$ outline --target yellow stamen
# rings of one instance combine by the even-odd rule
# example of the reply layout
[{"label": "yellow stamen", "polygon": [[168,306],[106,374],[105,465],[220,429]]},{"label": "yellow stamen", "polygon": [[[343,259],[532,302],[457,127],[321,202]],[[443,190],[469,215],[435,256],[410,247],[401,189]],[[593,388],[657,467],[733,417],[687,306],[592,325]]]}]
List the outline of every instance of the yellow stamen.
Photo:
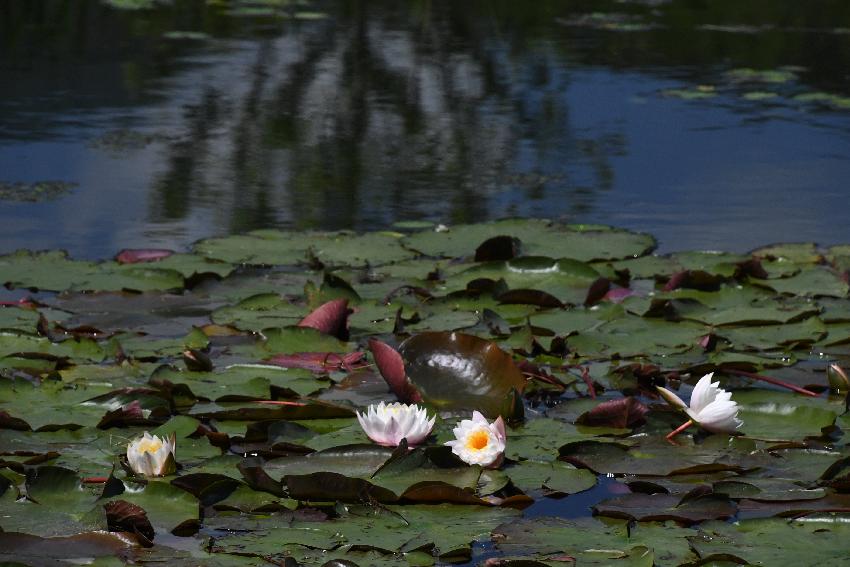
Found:
[{"label": "yellow stamen", "polygon": [[154,453],[162,447],[162,443],[160,439],[156,437],[149,440],[145,439],[141,440],[136,447],[139,452],[146,453]]},{"label": "yellow stamen", "polygon": [[466,447],[472,450],[480,450],[486,447],[490,441],[488,433],[484,429],[479,429],[470,435],[467,440]]}]

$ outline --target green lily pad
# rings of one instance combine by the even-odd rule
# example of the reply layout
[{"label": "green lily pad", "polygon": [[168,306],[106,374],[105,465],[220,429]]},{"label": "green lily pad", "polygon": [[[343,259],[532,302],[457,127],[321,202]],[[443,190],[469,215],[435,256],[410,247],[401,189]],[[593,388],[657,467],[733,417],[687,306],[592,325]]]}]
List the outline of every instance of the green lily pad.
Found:
[{"label": "green lily pad", "polygon": [[[729,449],[725,449],[707,444],[675,446],[665,442],[663,438],[651,436],[630,447],[622,444],[593,441],[583,441],[570,443],[560,448],[561,458],[575,465],[588,468],[599,474],[632,474],[664,476],[725,471],[741,472],[755,465]],[[716,436],[718,441],[726,436]]]},{"label": "green lily pad", "polygon": [[0,310],[0,331],[14,331],[25,332],[31,334],[35,334],[36,330],[36,326],[39,320],[39,312],[33,309],[20,308],[16,307],[5,307]]},{"label": "green lily pad", "polygon": [[157,533],[168,532],[190,534],[197,531],[199,524],[199,502],[193,495],[172,485],[167,482],[159,480],[151,480],[140,490],[126,491],[115,498],[135,504],[143,508]]},{"label": "green lily pad", "polygon": [[776,325],[766,325],[747,327],[717,329],[717,333],[729,342],[731,347],[738,350],[746,350],[750,349],[760,351],[773,350],[790,346],[798,348],[812,345],[827,335],[827,328],[818,317],[812,317],[801,322]]},{"label": "green lily pad", "polygon": [[573,494],[587,490],[596,485],[597,480],[596,475],[587,470],[578,469],[571,465],[558,461],[541,462],[533,461],[524,461],[505,468],[505,473],[510,477],[512,484],[524,492],[533,492],[543,489],[560,494]]},{"label": "green lily pad", "polygon": [[123,265],[112,262],[99,264],[68,259],[66,252],[54,251],[34,253],[27,251],[19,251],[12,254],[0,257],[0,280],[11,287],[32,288],[55,291],[70,290],[125,290],[143,291],[180,289],[184,286],[183,276],[177,271],[143,266],[137,264]]},{"label": "green lily pad", "polygon": [[839,412],[844,411],[839,404],[833,404],[831,408],[823,399],[812,399],[790,393],[761,390],[737,391],[733,399],[740,405],[739,417],[745,422],[741,429],[749,436],[767,439],[784,440],[799,440],[808,435],[819,436],[822,428],[833,424]]},{"label": "green lily pad", "polygon": [[[366,509],[352,506],[348,513],[332,521],[322,522],[289,521],[266,527],[257,526],[249,533],[230,535],[217,540],[217,549],[226,552],[249,548],[257,554],[276,553],[282,545],[295,544],[323,550],[334,549],[344,550],[352,547],[371,549],[382,554],[404,552],[431,548],[434,556],[447,560],[469,557],[472,542],[486,540],[494,526],[517,516],[518,512],[507,509],[442,504],[431,505],[390,506],[385,510]],[[238,528],[240,523],[231,521],[227,524]]]},{"label": "green lily pad", "polygon": [[577,441],[596,439],[600,436],[609,433],[627,433],[628,430],[613,429],[592,427],[578,427],[556,419],[542,417],[525,422],[521,427],[511,428],[508,432],[509,442],[506,447],[506,456],[511,459],[526,459],[536,461],[549,461],[555,459],[558,455],[558,448],[565,444]]},{"label": "green lily pad", "polygon": [[222,325],[230,325],[240,329],[256,331],[273,327],[282,327],[295,325],[308,313],[307,306],[294,304],[274,293],[265,293],[248,297],[235,305],[222,307],[214,311],[211,315],[212,322]]},{"label": "green lily pad", "polygon": [[263,468],[271,476],[277,479],[290,475],[307,475],[319,472],[331,472],[341,474],[353,478],[370,478],[387,461],[392,453],[392,449],[375,445],[359,444],[334,447],[322,450],[308,455],[278,458],[266,463]]},{"label": "green lily pad", "polygon": [[327,265],[344,266],[380,265],[411,258],[414,254],[400,246],[400,233],[375,233],[360,235],[349,233],[316,233],[309,235],[297,232],[285,232],[269,230],[262,230],[243,235],[204,240],[195,245],[195,251],[203,256],[228,262],[261,265],[292,265],[308,262],[312,257]]},{"label": "green lily pad", "polygon": [[549,517],[520,519],[500,526],[493,531],[497,549],[509,556],[523,556],[544,562],[549,557],[574,557],[579,565],[599,565],[652,566],[654,558],[670,565],[683,565],[695,558],[685,537],[693,534],[692,530],[678,528],[672,523],[662,524],[647,522],[631,527],[621,522],[604,523],[592,518],[569,520]]},{"label": "green lily pad", "polygon": [[236,364],[217,369],[212,372],[181,371],[173,367],[163,366],[157,369],[151,376],[152,381],[166,380],[174,384],[185,384],[197,396],[213,401],[220,400],[225,401],[239,397],[267,400],[275,399],[278,393],[290,391],[298,395],[308,395],[328,386],[328,382],[318,380],[310,371],[299,369],[290,369],[264,364]]},{"label": "green lily pad", "polygon": [[289,354],[303,352],[349,352],[354,349],[349,345],[333,337],[326,335],[315,329],[307,327],[286,327],[265,329],[262,334],[265,338],[263,348],[270,354]]},{"label": "green lily pad", "polygon": [[586,231],[579,225],[565,227],[542,220],[506,220],[475,225],[460,225],[443,232],[427,231],[416,233],[403,239],[406,246],[430,256],[458,257],[473,254],[477,246],[489,238],[500,235],[514,236],[520,240],[523,253],[527,255],[549,256],[559,258],[570,258],[582,261],[621,259],[640,256],[655,248],[655,241],[651,236],[603,227],[589,227]]},{"label": "green lily pad", "polygon": [[66,357],[79,362],[101,362],[104,357],[104,352],[101,346],[95,341],[87,338],[69,339],[59,342],[53,342],[46,338],[7,332],[1,332],[0,337],[0,355],[5,356],[21,353],[36,353],[48,355],[55,357]]},{"label": "green lily pad", "polygon": [[[831,522],[829,517],[798,521],[788,521],[784,519],[756,519],[733,524],[713,522],[701,526],[700,533],[687,539],[701,559],[716,557],[728,558],[736,562],[770,565],[794,562],[805,564],[839,564],[850,552],[850,531],[845,523],[837,519]],[[788,541],[793,541],[794,545],[788,545]]]},{"label": "green lily pad", "polygon": [[843,298],[847,297],[850,286],[838,275],[823,267],[817,266],[806,269],[795,275],[785,278],[766,280],[752,280],[752,284],[767,287],[779,293],[801,296],[812,297],[826,296]]}]

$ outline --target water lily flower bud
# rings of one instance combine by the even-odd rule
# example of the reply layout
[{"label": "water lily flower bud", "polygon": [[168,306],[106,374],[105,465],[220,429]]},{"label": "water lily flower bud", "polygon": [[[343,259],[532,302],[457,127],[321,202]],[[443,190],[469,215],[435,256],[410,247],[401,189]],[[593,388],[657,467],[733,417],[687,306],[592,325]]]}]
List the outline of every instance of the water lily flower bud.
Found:
[{"label": "water lily flower bud", "polygon": [[151,434],[146,431],[142,436],[128,444],[127,453],[127,459],[131,468],[135,473],[147,476],[163,476],[174,473],[176,469],[175,453],[176,443],[176,438],[174,433],[162,438]]},{"label": "water lily flower bud", "polygon": [[456,439],[445,443],[452,448],[452,452],[469,465],[476,464],[486,468],[498,468],[503,460],[506,443],[506,437],[505,424],[500,415],[492,424],[478,411],[474,411],[471,420],[462,420],[453,430]]},{"label": "water lily flower bud", "polygon": [[826,372],[830,387],[835,392],[845,392],[850,391],[850,379],[842,367],[837,364],[830,364]]},{"label": "water lily flower bud", "polygon": [[414,404],[391,403],[387,404],[382,402],[377,405],[371,404],[364,413],[357,412],[357,418],[366,435],[373,441],[383,446],[398,446],[402,439],[406,439],[408,446],[412,447],[421,443],[427,438],[434,426],[436,416],[428,418],[426,409]]},{"label": "water lily flower bud", "polygon": [[737,402],[731,400],[731,393],[719,388],[719,382],[711,382],[714,373],[708,373],[697,382],[691,395],[690,404],[685,404],[676,394],[662,387],[656,388],[669,404],[687,413],[691,420],[707,431],[719,433],[731,433],[736,431],[743,423],[737,416],[739,410]]}]

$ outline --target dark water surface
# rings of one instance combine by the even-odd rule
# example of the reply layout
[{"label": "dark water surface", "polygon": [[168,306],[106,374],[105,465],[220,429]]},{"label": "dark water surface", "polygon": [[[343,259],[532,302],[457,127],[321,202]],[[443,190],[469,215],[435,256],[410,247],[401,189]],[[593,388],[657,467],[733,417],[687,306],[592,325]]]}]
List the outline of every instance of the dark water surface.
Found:
[{"label": "dark water surface", "polygon": [[119,10],[101,1],[0,0],[0,253],[20,248],[67,248],[75,257],[106,257],[123,247],[186,247],[196,239],[265,227],[373,230],[404,220],[421,219],[450,224],[513,216],[533,216],[616,225],[655,233],[662,249],[716,248],[740,251],[776,241],[850,242],[850,97],[850,2],[759,0],[607,2],[279,2],[114,0],[115,5],[149,4],[151,9]]}]

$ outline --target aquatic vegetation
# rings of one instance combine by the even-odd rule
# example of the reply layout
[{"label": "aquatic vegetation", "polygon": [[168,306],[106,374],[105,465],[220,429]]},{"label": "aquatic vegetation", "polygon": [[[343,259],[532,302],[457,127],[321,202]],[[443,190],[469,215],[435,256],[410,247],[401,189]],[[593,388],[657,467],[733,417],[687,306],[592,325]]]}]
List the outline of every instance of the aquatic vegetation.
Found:
[{"label": "aquatic vegetation", "polygon": [[[672,565],[728,560],[770,563],[781,540],[784,554],[827,563],[850,553],[846,529],[848,447],[841,434],[849,425],[842,371],[850,355],[849,246],[821,248],[811,243],[774,244],[745,254],[691,251],[656,256],[653,237],[599,225],[564,225],[543,220],[508,220],[476,225],[399,227],[400,231],[369,234],[260,231],[198,242],[190,252],[137,248],[100,262],[76,260],[61,252],[18,252],[0,257],[0,279],[6,284],[0,318],[0,559],[27,562],[17,551],[26,539],[34,557],[251,565],[291,558],[310,566],[341,558],[364,566],[476,561],[484,543],[494,560],[548,562],[567,555],[594,564],[626,563]],[[684,412],[700,425],[667,441]],[[659,386],[675,396],[673,409],[659,396]],[[694,386],[689,405],[677,398]]]},{"label": "aquatic vegetation", "polygon": [[4,182],[0,182],[0,200],[35,203],[51,201],[58,199],[66,195],[76,187],[77,183],[58,181],[41,181],[33,183],[26,183],[18,182],[12,183]]}]

